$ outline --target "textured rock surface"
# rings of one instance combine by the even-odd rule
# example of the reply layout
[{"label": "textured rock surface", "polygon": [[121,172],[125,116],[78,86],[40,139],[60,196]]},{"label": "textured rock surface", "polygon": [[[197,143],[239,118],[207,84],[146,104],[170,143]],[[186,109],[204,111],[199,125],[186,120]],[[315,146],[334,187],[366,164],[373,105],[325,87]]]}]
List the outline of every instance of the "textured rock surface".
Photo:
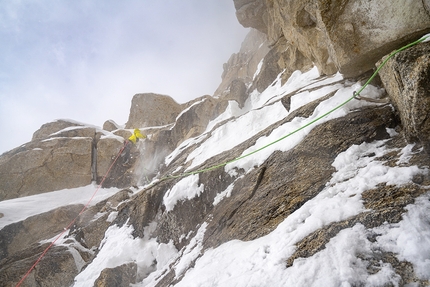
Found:
[{"label": "textured rock surface", "polygon": [[107,120],[103,125],[103,130],[110,131],[110,132],[120,129],[120,127],[117,123],[112,120]]},{"label": "textured rock surface", "polygon": [[[158,217],[158,226],[155,235],[162,241],[167,242],[172,239],[188,233],[204,220],[210,221],[205,242],[207,248],[215,246],[232,239],[251,240],[269,233],[286,217],[305,202],[317,194],[326,183],[334,171],[331,162],[337,154],[353,144],[388,137],[384,127],[395,125],[395,119],[390,107],[376,109],[370,109],[355,113],[343,118],[317,127],[307,139],[294,150],[290,152],[273,154],[262,167],[253,171],[246,175],[236,184],[231,197],[225,200],[222,206],[213,208],[213,201],[217,191],[225,189],[233,180],[221,170],[216,170],[200,175],[200,182],[205,188],[205,192],[199,197],[177,205],[173,212],[163,213],[162,218]],[[143,228],[151,222],[151,218],[157,214],[156,210],[162,209],[162,191],[170,189],[174,182],[159,183],[160,184],[138,196],[122,209],[118,218],[119,222],[128,218],[135,228],[135,234],[143,237]],[[233,158],[263,134],[267,134],[278,125],[274,125],[249,140],[231,151],[222,154],[212,159],[213,162],[221,162],[229,158]],[[284,174],[296,175],[288,180]],[[313,169],[307,168],[310,161],[313,165]],[[265,207],[260,206],[262,201],[266,202]],[[175,242],[180,250],[181,243]],[[191,212],[193,217],[185,216]],[[354,130],[354,137],[349,133]],[[205,217],[210,216],[211,220]],[[301,110],[306,111],[306,107]]]},{"label": "textured rock surface", "polygon": [[73,127],[78,127],[82,125],[78,123],[73,121],[65,120],[58,120],[53,122],[52,122],[42,125],[40,129],[35,132],[34,132],[32,140],[41,139],[43,139],[49,137],[50,135],[66,128]]},{"label": "textured rock surface", "polygon": [[[96,151],[97,156],[96,158],[97,162],[96,167],[97,165],[97,182],[100,182],[102,178],[107,172],[112,163],[116,156],[123,146],[123,138],[121,137],[113,138],[115,137],[109,137],[107,138],[101,138],[97,143],[97,153]],[[122,165],[122,158],[120,158],[119,161]]]},{"label": "textured rock surface", "polygon": [[304,72],[310,69],[314,66],[312,62],[301,53],[295,46],[290,44],[286,39],[282,37],[276,43],[272,49],[266,55],[263,60],[261,69],[256,76],[250,89],[251,92],[255,89],[260,92],[264,91],[275,80],[278,75],[282,73],[282,78],[284,83],[291,75],[294,71],[298,70]]},{"label": "textured rock surface", "polygon": [[241,108],[243,107],[248,97],[247,88],[245,84],[242,80],[236,79],[237,80],[233,80],[230,86],[230,94],[228,98],[230,100],[234,100],[238,103]]},{"label": "textured rock surface", "polygon": [[89,250],[94,250],[98,248],[104,236],[107,229],[112,223],[108,219],[111,212],[116,212],[120,204],[129,199],[131,191],[126,189],[119,192],[107,199],[89,208],[82,213],[74,225],[71,229],[70,234],[73,234],[74,238],[85,248]]},{"label": "textured rock surface", "polygon": [[[86,270],[109,240],[121,247],[121,242],[114,242],[115,236],[105,238],[106,231],[113,225],[119,233],[123,226],[133,226],[124,235],[139,246],[139,256],[147,256],[143,263],[140,259],[112,268],[105,268],[95,279],[95,286],[125,286],[155,276],[157,286],[171,286],[182,280],[182,276],[196,267],[200,256],[231,240],[252,241],[272,233],[295,212],[313,212],[303,208],[319,197],[339,196],[342,200],[355,199],[364,206],[353,215],[341,215],[328,222],[318,222],[311,231],[287,235],[296,236],[291,253],[276,263],[288,268],[301,263],[307,258],[318,257],[340,233],[358,227],[364,229],[363,241],[371,247],[366,254],[353,254],[364,266],[369,276],[389,267],[398,285],[427,286],[430,282],[420,278],[415,265],[393,252],[383,251],[376,243],[380,228],[396,228],[418,196],[428,193],[430,159],[424,150],[429,150],[428,96],[429,92],[429,44],[422,44],[397,55],[382,71],[381,77],[393,105],[370,102],[360,108],[315,126],[295,147],[287,151],[276,151],[249,170],[238,168],[229,173],[222,168],[212,168],[236,158],[264,137],[277,133],[284,124],[311,117],[324,101],[336,96],[336,90],[349,89],[358,81],[369,78],[333,80],[333,76],[315,78],[309,86],[278,94],[277,86],[271,84],[278,76],[284,82],[295,69],[307,70],[314,62],[322,73],[331,74],[339,69],[349,75],[360,74],[373,65],[379,56],[428,29],[429,1],[407,2],[399,16],[402,1],[385,1],[266,0],[262,1],[236,0],[235,5],[240,22],[265,32],[251,31],[238,54],[234,54],[224,66],[222,82],[213,97],[204,96],[182,105],[175,103],[170,97],[152,94],[138,94],[133,99],[128,128],[140,127],[149,137],[132,147],[130,165],[123,165],[121,160],[113,166],[103,186],[129,187],[86,210],[77,220],[60,246],[54,246],[27,279],[28,286],[70,286],[78,273]],[[86,176],[100,181],[130,133],[130,129],[120,129],[115,123],[107,122],[102,130],[70,121],[57,121],[43,126],[35,135],[33,141],[0,157],[0,185],[3,196],[17,187],[16,196],[21,195],[24,183],[34,180],[31,187],[55,188],[36,180],[48,170],[64,182],[81,172]],[[210,136],[217,135],[217,128],[235,128],[233,123],[246,114],[246,101],[252,92],[252,101],[258,101],[258,93],[269,87],[274,92],[264,108],[279,106],[278,121],[251,135],[242,142],[207,159],[195,168],[210,168],[204,172],[192,176],[202,191],[197,195],[181,199],[172,207],[167,207],[164,199],[183,178],[165,178],[170,175],[188,171],[190,154],[200,148]],[[81,206],[68,206],[6,226],[0,232],[0,281],[14,286],[48,245],[39,241],[52,237],[68,219],[72,218]],[[366,190],[357,189],[357,193],[348,195],[342,191],[331,190],[332,185],[347,183],[361,167],[338,176],[334,161],[350,148],[360,148],[353,156],[379,163],[377,173],[389,173],[388,168],[415,167],[417,171],[406,184],[396,185],[382,182]],[[225,110],[229,100],[235,100],[244,110],[210,128],[207,124]],[[155,256],[161,246],[167,247],[173,255],[169,260]],[[296,106],[301,97],[315,91],[320,94],[302,106]],[[64,174],[64,168],[70,169],[68,157],[73,159],[70,164],[84,163],[80,171]],[[157,175],[160,180],[140,190],[130,186],[145,184]],[[381,156],[366,150],[367,145],[379,144]],[[231,187],[230,194],[215,205],[215,198]],[[255,256],[269,256],[270,247],[263,250]],[[175,153],[165,162],[165,157],[179,146]],[[299,220],[316,220],[306,215]],[[414,145],[409,145],[405,138],[411,142],[420,141]],[[366,285],[355,280],[354,286]]]},{"label": "textured rock surface", "polygon": [[[70,232],[70,239],[66,240],[67,246],[53,246],[46,254],[27,278],[22,286],[70,286],[73,282],[75,277],[87,263],[91,262],[95,255],[94,251],[97,250],[104,236],[106,229],[110,226],[111,222],[107,220],[110,213],[116,211],[120,204],[129,199],[130,190],[123,190],[109,198],[89,208],[82,213],[83,205],[73,205],[61,207],[48,212],[33,216],[19,222],[11,224],[0,230],[0,282],[7,283],[0,286],[15,286],[47,247],[49,243],[40,244],[41,241],[51,239],[57,236],[72,220],[77,219]],[[128,280],[132,283],[136,275],[136,267],[130,265],[118,269],[115,274],[129,275]],[[130,286],[128,285],[99,285],[103,286]],[[109,280],[114,280],[108,276]]]},{"label": "textured rock surface", "polygon": [[429,154],[430,152],[430,121],[429,117],[430,111],[430,43],[426,42],[394,55],[380,71],[380,76],[389,96],[400,115],[401,120],[405,130],[405,134],[409,141],[413,142],[419,140],[423,145]]},{"label": "textured rock surface", "polygon": [[252,0],[233,0],[236,11],[236,15],[239,22],[245,27],[252,27],[263,32],[267,32],[267,26],[264,20],[265,16],[265,13],[267,13],[266,6],[266,1]]},{"label": "textured rock surface", "polygon": [[[74,281],[74,277],[78,274],[79,270],[76,264],[75,259],[69,248],[64,246],[53,246],[45,255],[38,264],[36,268],[29,275],[21,286],[41,286],[45,287],[66,286],[71,286]],[[35,262],[49,244],[49,243],[31,247],[15,255],[0,262],[0,282],[6,287],[11,287],[16,286],[23,276]]]},{"label": "textured rock surface", "polygon": [[401,46],[417,38],[430,30],[430,16],[423,3],[429,1],[410,1],[406,3],[400,0],[370,1],[363,0],[357,1],[344,1],[340,4],[336,1],[318,0],[319,16],[324,24],[324,30],[329,40],[329,50],[331,59],[335,62],[340,72],[346,75],[358,75],[372,68],[375,62],[393,49]]},{"label": "textured rock surface", "polygon": [[204,96],[188,108],[181,113],[176,120],[175,124],[172,128],[170,137],[171,137],[174,143],[173,147],[176,148],[177,144],[191,137],[194,137],[202,133],[205,129],[210,120],[214,119],[216,117],[225,110],[227,103],[226,101],[220,100],[215,99],[209,96]]},{"label": "textured rock surface", "polygon": [[137,266],[136,263],[125,264],[114,268],[107,268],[102,271],[99,277],[94,284],[95,287],[127,287],[135,283],[136,279]]},{"label": "textured rock surface", "polygon": [[368,1],[364,0],[339,1],[335,0],[296,0],[290,1],[280,0],[248,1],[236,0],[235,5],[239,22],[246,27],[253,27],[267,34],[271,42],[275,45],[280,39],[284,38],[302,53],[306,58],[315,63],[321,72],[325,74],[332,74],[338,70],[347,76],[356,76],[373,68],[373,64],[384,55],[393,49],[411,41],[430,30],[430,14],[428,10],[428,1],[410,1],[407,5],[401,0]]},{"label": "textured rock surface", "polygon": [[[154,177],[161,167],[164,161],[164,157],[174,150],[178,145],[189,138],[198,136],[205,130],[208,123],[215,118],[226,109],[228,103],[226,99],[218,99],[208,96],[204,96],[195,100],[188,104],[177,118],[175,123],[171,125],[157,129],[147,130],[150,134],[150,138],[137,145],[137,147],[133,147],[135,151],[135,162],[133,162],[135,176],[132,182],[138,184],[142,184]],[[113,177],[119,177],[122,171],[118,171],[118,174],[114,169]]]},{"label": "textured rock surface", "polygon": [[229,90],[233,81],[238,80],[243,81],[246,85],[250,85],[258,68],[260,63],[270,49],[268,46],[266,35],[252,28],[242,44],[239,52],[233,54],[223,66],[222,81],[213,96],[223,96],[227,98],[229,97]]},{"label": "textured rock surface", "polygon": [[138,128],[167,125],[174,122],[177,116],[182,110],[181,105],[177,103],[169,96],[150,93],[146,93],[144,94],[136,94],[132,100],[128,122],[126,124],[126,128]]},{"label": "textured rock surface", "polygon": [[0,199],[2,200],[50,191],[87,185],[91,183],[92,152],[93,138],[86,137],[78,138],[59,137],[41,141],[34,141],[4,154],[0,158]]},{"label": "textured rock surface", "polygon": [[72,205],[59,208],[45,213],[30,217],[22,221],[15,223],[9,225],[0,230],[0,258],[4,259],[5,258],[13,255],[21,251],[31,245],[45,239],[50,239],[63,230],[64,226],[67,226],[79,213],[82,209],[84,205]]},{"label": "textured rock surface", "polygon": [[[114,129],[115,134],[97,127],[67,120],[60,120],[43,125],[35,134],[32,141],[5,153],[0,156],[0,200],[8,199],[68,188],[74,188],[88,185],[93,181],[100,182],[123,146],[123,141],[131,135],[130,130]],[[118,187],[127,187],[133,184],[133,177],[126,172],[133,166],[122,167],[122,158],[118,159],[117,174],[128,174],[106,182],[106,186],[113,186],[116,181]],[[136,157],[141,153],[137,147],[133,145],[132,152],[133,158],[132,162],[134,165]],[[108,129],[117,128],[113,123]]]}]

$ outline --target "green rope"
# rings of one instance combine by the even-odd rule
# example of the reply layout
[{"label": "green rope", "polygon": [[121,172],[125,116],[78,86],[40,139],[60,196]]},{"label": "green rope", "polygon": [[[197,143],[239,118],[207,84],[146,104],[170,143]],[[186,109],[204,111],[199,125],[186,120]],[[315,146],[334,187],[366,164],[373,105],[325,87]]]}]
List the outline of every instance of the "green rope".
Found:
[{"label": "green rope", "polygon": [[158,181],[162,181],[168,179],[173,179],[206,172],[214,170],[240,160],[244,158],[248,157],[279,142],[292,135],[302,130],[318,121],[332,113],[348,103],[359,95],[370,83],[379,72],[382,67],[386,64],[388,60],[396,54],[427,39],[428,36],[425,36],[392,52],[380,65],[366,82],[358,91],[353,93],[353,96],[329,111],[315,119],[284,136],[256,150],[226,162],[222,163],[206,168],[188,172],[182,173],[178,175],[170,175],[162,178]]}]

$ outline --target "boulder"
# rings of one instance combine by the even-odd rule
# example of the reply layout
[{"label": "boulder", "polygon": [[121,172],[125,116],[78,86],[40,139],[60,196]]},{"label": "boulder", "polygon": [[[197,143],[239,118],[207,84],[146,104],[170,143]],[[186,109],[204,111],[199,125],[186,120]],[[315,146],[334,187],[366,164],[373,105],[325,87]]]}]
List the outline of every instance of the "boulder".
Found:
[{"label": "boulder", "polygon": [[103,130],[110,131],[110,132],[120,129],[120,127],[115,121],[111,120],[107,120],[103,125]]},{"label": "boulder", "polygon": [[[380,77],[386,90],[392,102],[399,114],[405,131],[406,138],[411,142],[420,141],[427,152],[430,153],[430,120],[428,116],[430,113],[430,41],[416,45],[393,56],[380,70]],[[387,55],[381,62],[386,59]]]},{"label": "boulder", "polygon": [[92,156],[93,138],[87,137],[80,137],[74,138],[61,137],[44,140],[36,140],[3,154],[0,158],[0,200],[8,199],[68,188],[73,188],[87,185],[91,183],[92,175],[91,171],[92,165]]},{"label": "boulder", "polygon": [[120,266],[113,268],[107,268],[103,269],[99,276],[94,283],[94,287],[127,287],[136,282],[137,264],[133,262],[133,263],[124,264]]},{"label": "boulder", "polygon": [[182,109],[181,105],[179,104],[169,96],[151,93],[145,93],[143,94],[136,94],[132,100],[128,122],[126,124],[126,129],[166,125],[175,121],[176,117],[178,116]]}]

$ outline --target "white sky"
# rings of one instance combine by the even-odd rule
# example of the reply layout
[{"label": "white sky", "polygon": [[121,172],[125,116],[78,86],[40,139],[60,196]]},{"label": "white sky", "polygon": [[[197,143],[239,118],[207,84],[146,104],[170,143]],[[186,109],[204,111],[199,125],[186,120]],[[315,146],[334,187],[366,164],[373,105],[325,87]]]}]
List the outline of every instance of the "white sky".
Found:
[{"label": "white sky", "polygon": [[0,0],[0,134],[0,154],[31,140],[32,135],[42,124],[61,118],[65,118],[102,126],[105,120],[112,119],[121,125],[127,121],[132,97],[135,93],[152,92],[170,95],[180,104],[200,96],[213,93],[221,81],[222,67],[232,53],[238,52],[247,30],[240,25],[235,16],[233,0],[127,0],[123,1],[105,0],[76,0],[72,1],[58,0]]}]

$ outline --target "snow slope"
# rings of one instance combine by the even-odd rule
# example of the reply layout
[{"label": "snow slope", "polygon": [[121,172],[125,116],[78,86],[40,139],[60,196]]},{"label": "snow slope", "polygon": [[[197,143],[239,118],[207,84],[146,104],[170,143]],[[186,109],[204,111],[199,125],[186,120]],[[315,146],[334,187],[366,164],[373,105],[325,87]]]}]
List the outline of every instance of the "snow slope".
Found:
[{"label": "snow slope", "polygon": [[[174,269],[176,278],[182,279],[174,286],[235,286],[239,287],[262,286],[350,286],[364,282],[366,286],[397,286],[401,280],[391,265],[381,264],[377,272],[370,274],[367,270],[369,254],[380,251],[393,252],[399,260],[406,260],[412,263],[420,279],[430,281],[430,192],[421,196],[414,203],[407,206],[407,211],[401,222],[368,229],[360,224],[344,229],[331,239],[323,250],[308,258],[297,258],[291,267],[286,266],[287,259],[295,252],[297,243],[311,233],[331,223],[341,221],[365,211],[361,197],[361,193],[382,183],[399,186],[410,182],[415,175],[428,173],[427,169],[404,165],[409,159],[412,152],[412,145],[404,147],[397,166],[386,166],[380,158],[391,151],[385,145],[385,140],[351,146],[334,160],[333,166],[336,170],[331,179],[317,196],[308,201],[288,217],[267,235],[251,241],[232,240],[210,250],[203,250],[202,245],[207,223],[202,223],[188,245],[178,251],[172,243],[159,243],[148,235],[157,223],[149,224],[145,238],[133,238],[131,226],[111,226],[106,233],[97,256],[75,279],[75,286],[92,286],[103,268],[118,266],[130,262],[137,262],[139,283],[133,286],[155,286],[166,272]],[[209,124],[205,133],[184,142],[165,159],[167,165],[186,147],[201,142],[200,147],[195,149],[188,157],[192,169],[215,155],[232,148],[274,123],[284,118],[294,110],[331,92],[335,92],[334,96],[321,102],[309,118],[298,117],[280,126],[269,135],[259,138],[255,145],[244,151],[244,155],[270,143],[318,117],[346,100],[361,87],[359,83],[338,84],[341,74],[330,78],[320,78],[315,68],[306,73],[295,72],[283,86],[279,78],[261,94],[254,92],[242,110],[232,102],[223,114]],[[42,195],[0,202],[0,209],[5,215],[0,221],[0,227],[48,209],[43,203],[49,202],[50,208],[73,202],[78,203],[64,196],[88,191],[90,187],[73,191],[60,191]],[[316,125],[344,115],[357,108],[374,103],[353,100],[323,119],[284,140],[248,157],[225,166],[225,172],[233,172],[235,168],[242,168],[248,172],[261,164],[276,150],[286,151],[295,147]],[[182,179],[165,194],[163,201],[167,211],[172,210],[178,202],[199,196],[204,191],[203,186],[198,184],[198,175],[191,175]],[[283,96],[294,91],[298,92],[291,98],[291,107],[288,112],[278,100]],[[383,93],[380,89],[369,85],[363,93],[366,97],[377,98]],[[220,191],[213,204],[222,204],[222,199],[231,195],[234,183],[225,190]],[[116,190],[102,190],[99,199],[107,197]],[[377,234],[376,240],[369,241],[369,234]],[[226,124],[213,128],[225,119],[230,119]],[[389,134],[395,135],[394,130],[388,130]]]},{"label": "snow slope", "polygon": [[[131,261],[137,262],[140,274],[147,272],[147,264],[140,258],[153,257],[157,265],[149,276],[133,286],[155,286],[163,273],[172,268],[177,278],[183,277],[176,286],[350,286],[365,281],[367,286],[398,285],[399,277],[390,265],[384,263],[376,274],[369,274],[366,268],[368,264],[365,258],[358,258],[356,254],[369,254],[378,250],[396,253],[399,258],[410,260],[423,280],[430,280],[430,221],[428,217],[430,209],[430,194],[422,195],[416,203],[407,207],[408,212],[399,224],[387,224],[374,230],[367,230],[361,223],[343,230],[329,242],[324,250],[309,258],[296,260],[290,268],[286,268],[286,261],[295,251],[297,242],[325,225],[342,220],[365,211],[361,198],[361,193],[382,183],[400,186],[411,181],[414,175],[429,172],[416,166],[406,167],[399,166],[391,167],[376,159],[391,151],[384,146],[385,140],[350,147],[333,161],[336,171],[320,194],[306,203],[286,219],[270,234],[249,242],[234,240],[213,249],[203,251],[201,246],[207,222],[203,223],[189,245],[180,250],[151,241],[143,244],[130,258],[131,250],[124,248],[115,252],[118,264]],[[254,94],[241,112],[237,107],[229,108],[208,126],[213,127],[215,123],[228,118],[232,120],[214,130],[208,129],[206,134],[186,142],[166,158],[172,158],[188,145],[205,140],[198,149],[189,155],[187,160],[192,162],[191,168],[199,165],[212,156],[235,146],[254,134],[284,117],[295,109],[332,91],[337,91],[333,97],[321,102],[309,118],[296,118],[275,130],[267,137],[260,138],[255,145],[244,152],[248,153],[286,134],[319,116],[348,98],[361,87],[357,82],[344,86],[334,83],[340,79],[340,75],[318,82],[315,70],[305,73],[296,72],[286,84],[281,87],[279,79],[260,95]],[[270,147],[249,157],[225,166],[227,172],[239,167],[249,171],[262,162],[276,150],[287,150],[292,148],[306,136],[314,126],[310,126],[279,144]],[[172,210],[175,203],[198,196],[203,192],[196,174],[181,179],[165,196],[164,203],[168,210]],[[292,98],[290,111],[286,111],[277,103],[268,105],[287,93],[307,87],[315,88],[312,92],[306,91],[300,92]],[[352,101],[316,124],[343,116],[352,110],[371,103]],[[121,241],[123,236],[130,233],[130,227],[111,228],[101,252],[110,252],[104,249],[109,242]],[[364,92],[367,97],[378,98],[383,92],[370,85]],[[226,190],[220,193],[213,204],[222,204],[222,198],[229,195],[233,189],[230,185]],[[84,281],[78,276],[75,286],[85,286],[97,277],[96,271],[91,280]],[[411,151],[411,147],[402,150],[402,161],[407,162]],[[378,233],[377,241],[371,242],[368,238],[368,233]],[[101,269],[99,260],[88,267]],[[143,239],[133,239],[141,244]],[[188,269],[195,259],[194,267]],[[394,135],[394,130],[387,131]],[[271,112],[265,112],[270,107]]]}]

